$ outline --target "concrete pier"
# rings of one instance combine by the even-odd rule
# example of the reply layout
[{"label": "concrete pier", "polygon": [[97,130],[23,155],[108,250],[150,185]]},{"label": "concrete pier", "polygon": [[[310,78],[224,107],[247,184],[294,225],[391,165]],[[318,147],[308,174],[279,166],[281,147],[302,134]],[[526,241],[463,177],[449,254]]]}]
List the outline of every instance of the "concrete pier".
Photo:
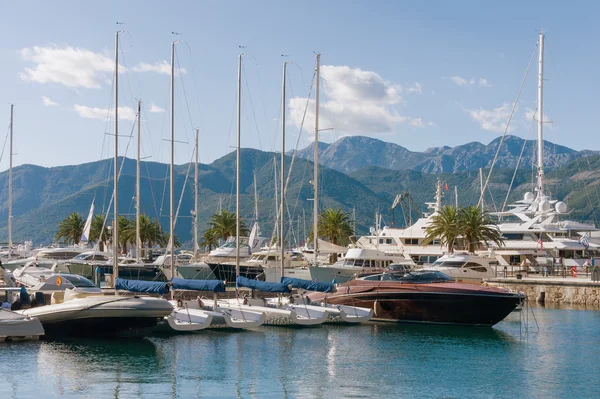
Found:
[{"label": "concrete pier", "polygon": [[542,276],[528,277],[523,276],[521,279],[511,278],[498,278],[487,280],[485,284],[524,292],[529,301],[559,305],[575,305],[584,306],[590,308],[600,308],[600,282],[593,282],[589,276],[575,277],[540,277]]}]

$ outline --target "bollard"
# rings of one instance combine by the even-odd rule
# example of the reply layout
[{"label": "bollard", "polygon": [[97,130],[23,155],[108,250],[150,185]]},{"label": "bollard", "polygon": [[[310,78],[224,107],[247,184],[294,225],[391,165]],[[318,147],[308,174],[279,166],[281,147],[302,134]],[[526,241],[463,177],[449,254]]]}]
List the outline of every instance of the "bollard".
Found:
[{"label": "bollard", "polygon": [[101,283],[100,280],[101,274],[101,270],[99,266],[97,266],[94,273],[94,282],[96,286],[100,287]]},{"label": "bollard", "polygon": [[545,303],[545,291],[541,291],[536,299],[536,303],[537,302],[541,304]]}]

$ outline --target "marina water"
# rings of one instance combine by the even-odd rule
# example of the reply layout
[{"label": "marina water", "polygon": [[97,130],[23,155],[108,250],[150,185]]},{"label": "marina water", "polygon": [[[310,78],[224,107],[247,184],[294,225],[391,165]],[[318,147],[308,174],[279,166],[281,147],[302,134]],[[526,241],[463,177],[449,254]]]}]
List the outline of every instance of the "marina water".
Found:
[{"label": "marina water", "polygon": [[596,398],[600,389],[600,312],[593,310],[534,308],[539,333],[529,312],[529,334],[525,336],[520,313],[514,313],[494,328],[439,327],[420,325],[378,324],[372,323],[359,326],[330,326],[300,329],[282,328],[260,328],[250,331],[205,331],[200,334],[132,340],[82,340],[26,342],[0,345],[0,363],[3,367],[0,389],[2,398],[56,397],[69,398],[210,398],[214,397],[269,398],[469,398]]}]

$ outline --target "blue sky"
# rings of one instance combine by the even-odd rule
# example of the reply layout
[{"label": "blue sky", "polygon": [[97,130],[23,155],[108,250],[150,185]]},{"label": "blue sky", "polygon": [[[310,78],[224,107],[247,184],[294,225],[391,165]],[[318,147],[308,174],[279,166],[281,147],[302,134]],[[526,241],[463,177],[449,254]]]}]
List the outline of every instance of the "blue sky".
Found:
[{"label": "blue sky", "polygon": [[[15,164],[31,163],[47,166],[77,164],[112,156],[112,126],[107,109],[112,106],[112,69],[116,21],[122,21],[120,64],[127,70],[120,75],[120,107],[136,108],[136,98],[143,101],[143,157],[168,163],[169,113],[169,83],[164,64],[170,58],[170,42],[178,38],[177,59],[183,73],[176,75],[176,140],[184,142],[176,145],[176,163],[184,163],[192,158],[193,126],[201,130],[201,162],[210,162],[229,152],[235,144],[235,122],[237,55],[245,45],[242,145],[266,150],[279,150],[281,70],[283,60],[295,62],[288,67],[288,149],[295,145],[300,117],[305,105],[314,67],[314,51],[322,52],[323,80],[321,122],[323,141],[331,142],[345,135],[365,135],[400,144],[411,150],[477,141],[487,143],[501,134],[542,27],[546,30],[545,115],[553,122],[546,127],[545,139],[574,148],[600,150],[596,125],[599,6],[592,2],[520,1],[487,2],[477,1],[299,1],[196,1],[162,2],[122,1],[78,2],[16,1],[3,3],[3,22],[0,26],[0,93],[2,137],[8,129],[10,103],[15,103]],[[532,65],[510,132],[526,138],[535,101],[537,65]],[[133,110],[123,108],[119,134],[128,135],[132,129]],[[311,121],[299,140],[302,148],[313,140]],[[7,149],[0,166],[1,170],[8,168]],[[125,153],[128,139],[122,138],[120,153]],[[136,156],[131,142],[126,156]]]}]

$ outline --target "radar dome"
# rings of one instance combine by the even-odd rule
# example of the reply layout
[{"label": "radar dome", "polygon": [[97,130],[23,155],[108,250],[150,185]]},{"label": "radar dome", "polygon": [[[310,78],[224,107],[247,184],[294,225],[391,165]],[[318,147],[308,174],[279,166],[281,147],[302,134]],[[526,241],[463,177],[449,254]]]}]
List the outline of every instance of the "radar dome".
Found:
[{"label": "radar dome", "polygon": [[567,211],[567,204],[564,202],[560,201],[555,204],[555,209],[557,213],[566,213]]},{"label": "radar dome", "polygon": [[524,200],[529,202],[533,201],[535,197],[533,193],[529,192],[526,192],[524,195]]},{"label": "radar dome", "polygon": [[548,211],[551,207],[551,206],[550,202],[546,200],[542,200],[539,204],[539,210],[543,212]]}]

